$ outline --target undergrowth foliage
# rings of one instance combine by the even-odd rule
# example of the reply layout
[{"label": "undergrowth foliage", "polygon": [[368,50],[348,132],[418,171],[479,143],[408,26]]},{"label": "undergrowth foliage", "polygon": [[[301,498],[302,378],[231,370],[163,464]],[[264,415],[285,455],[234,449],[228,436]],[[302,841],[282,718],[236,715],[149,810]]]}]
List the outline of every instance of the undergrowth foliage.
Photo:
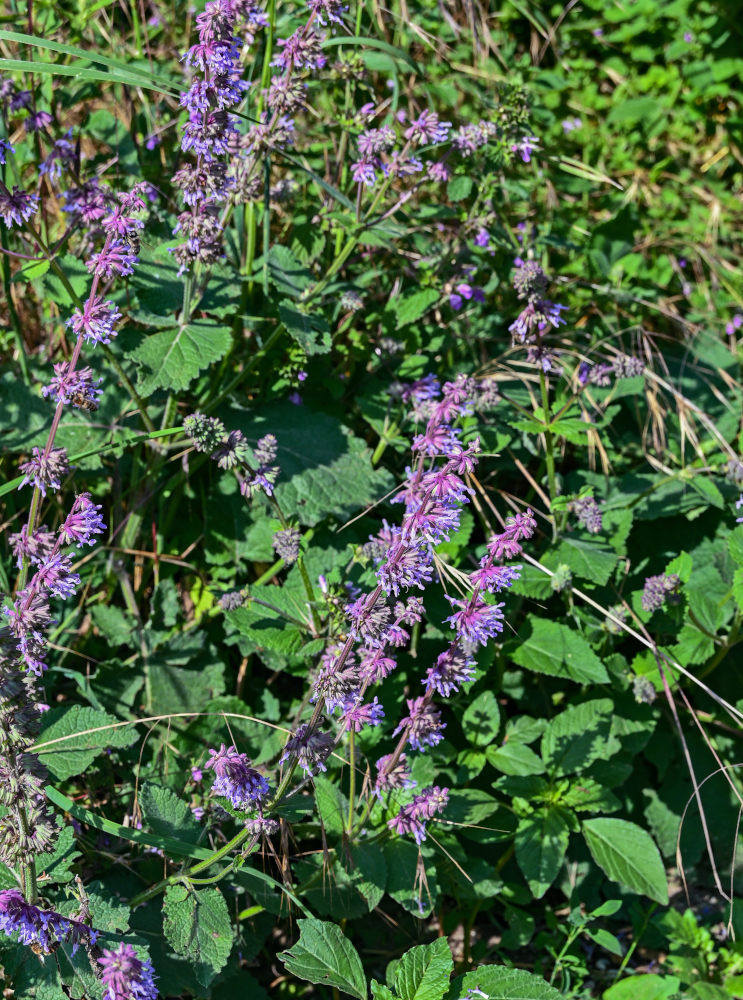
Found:
[{"label": "undergrowth foliage", "polygon": [[334,996],[396,1000],[731,997],[743,993],[738,836],[743,797],[736,758],[743,708],[734,667],[743,619],[740,246],[739,26],[723,5],[511,6],[493,17],[482,5],[401,4],[224,0],[34,6],[0,30],[0,230],[4,547],[0,687],[0,959],[5,995],[46,1000]]}]

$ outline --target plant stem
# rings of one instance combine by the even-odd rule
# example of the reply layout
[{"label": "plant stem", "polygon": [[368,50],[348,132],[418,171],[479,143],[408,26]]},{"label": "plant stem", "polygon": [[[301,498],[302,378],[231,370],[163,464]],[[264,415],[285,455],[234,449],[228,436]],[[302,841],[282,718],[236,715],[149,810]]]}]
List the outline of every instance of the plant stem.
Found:
[{"label": "plant stem", "polygon": [[[540,389],[542,401],[545,444],[545,458],[547,469],[549,496],[552,504],[556,500],[557,494],[554,451],[554,438],[551,430],[546,429],[550,422],[550,407],[547,381],[544,371],[540,369],[539,374]],[[557,518],[553,513],[553,537],[557,538]]]}]

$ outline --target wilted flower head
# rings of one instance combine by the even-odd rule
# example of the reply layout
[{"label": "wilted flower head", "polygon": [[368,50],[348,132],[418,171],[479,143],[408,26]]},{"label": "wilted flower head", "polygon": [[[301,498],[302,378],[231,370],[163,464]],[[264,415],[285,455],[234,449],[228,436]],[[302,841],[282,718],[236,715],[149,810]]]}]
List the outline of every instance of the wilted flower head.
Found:
[{"label": "wilted flower head", "polygon": [[197,412],[186,417],[183,423],[184,429],[197,451],[211,453],[215,451],[220,444],[226,434],[226,430],[222,421],[215,417],[210,417]]},{"label": "wilted flower head", "polygon": [[652,612],[663,606],[669,596],[675,593],[680,585],[680,577],[676,574],[661,574],[649,577],[645,580],[642,597],[642,606],[645,611]]},{"label": "wilted flower head", "polygon": [[52,449],[47,456],[40,447],[34,446],[32,450],[32,457],[18,467],[24,476],[19,488],[25,485],[32,485],[40,490],[44,497],[48,488],[55,492],[60,489],[62,479],[71,471],[66,450],[62,448]]}]

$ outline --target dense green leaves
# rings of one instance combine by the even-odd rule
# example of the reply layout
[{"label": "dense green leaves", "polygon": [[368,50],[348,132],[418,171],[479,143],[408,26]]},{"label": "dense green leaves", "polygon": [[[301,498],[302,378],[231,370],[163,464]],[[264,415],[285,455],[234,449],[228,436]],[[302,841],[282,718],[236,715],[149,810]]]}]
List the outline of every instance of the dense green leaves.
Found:
[{"label": "dense green leaves", "polygon": [[46,716],[46,724],[37,743],[37,752],[50,771],[60,780],[82,773],[96,757],[107,749],[128,747],[139,739],[135,726],[120,726],[120,721],[106,713],[89,707],[75,706],[53,710]]}]

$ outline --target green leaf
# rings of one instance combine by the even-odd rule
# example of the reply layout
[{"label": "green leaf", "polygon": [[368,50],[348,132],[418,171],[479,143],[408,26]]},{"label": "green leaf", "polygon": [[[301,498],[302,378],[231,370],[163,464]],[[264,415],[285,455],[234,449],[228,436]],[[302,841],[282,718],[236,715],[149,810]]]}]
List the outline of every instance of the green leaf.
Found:
[{"label": "green leaf", "polygon": [[440,292],[433,288],[426,288],[407,296],[394,300],[392,304],[397,318],[397,330],[401,329],[419,319],[440,297]]},{"label": "green leaf", "polygon": [[317,808],[326,831],[336,834],[342,834],[348,815],[348,800],[338,786],[322,775],[317,775],[314,781]]},{"label": "green leaf", "polygon": [[159,388],[180,392],[185,390],[201,371],[225,356],[231,347],[232,339],[230,327],[218,325],[208,320],[193,320],[189,323],[176,329],[151,333],[131,354],[133,360],[145,366],[150,372],[140,378],[139,390],[142,395],[149,395]]},{"label": "green leaf", "polygon": [[452,177],[447,184],[447,195],[450,201],[455,202],[461,201],[468,197],[472,190],[474,182],[468,175],[463,174]]},{"label": "green leaf", "polygon": [[330,329],[323,315],[318,313],[307,313],[302,311],[289,300],[284,300],[279,305],[279,312],[281,321],[289,334],[299,345],[307,355],[325,354],[330,351],[332,344]]},{"label": "green leaf", "polygon": [[366,443],[328,415],[288,404],[264,407],[260,419],[252,412],[236,411],[230,426],[241,428],[251,442],[269,431],[276,436],[278,443],[277,463],[281,469],[276,489],[277,500],[286,513],[295,513],[302,524],[311,526],[328,517],[346,519],[386,494],[392,485],[392,479],[386,471],[371,469],[370,452]]},{"label": "green leaf", "polygon": [[574,575],[591,581],[602,586],[606,584],[618,559],[618,555],[596,544],[573,538],[566,538],[553,555],[549,568],[553,568],[561,563],[566,564]]},{"label": "green leaf", "polygon": [[665,871],[659,851],[649,834],[634,823],[614,818],[598,818],[584,821],[582,829],[586,842],[595,861],[609,878],[637,893],[641,893],[663,904],[668,903],[668,891]]},{"label": "green leaf", "polygon": [[450,949],[446,938],[442,937],[430,944],[413,947],[402,956],[395,968],[395,991],[402,1000],[440,1000],[448,990],[453,961]]},{"label": "green leaf", "polygon": [[541,755],[551,774],[564,775],[584,770],[599,757],[606,759],[621,748],[617,740],[611,740],[611,716],[615,704],[609,699],[595,699],[566,709],[549,722],[541,740]]},{"label": "green leaf", "polygon": [[196,843],[200,839],[202,828],[187,804],[171,790],[151,782],[144,782],[139,794],[139,803],[146,826],[154,832],[165,836],[178,838],[189,843]]},{"label": "green leaf", "polygon": [[487,747],[497,736],[500,725],[500,711],[495,695],[487,689],[475,698],[464,713],[462,720],[462,727],[468,741],[478,747]]},{"label": "green leaf", "polygon": [[497,769],[508,775],[521,776],[542,774],[546,769],[540,757],[529,747],[509,739],[505,744],[499,747],[488,747],[486,753],[488,761]]},{"label": "green leaf", "polygon": [[478,990],[478,1000],[562,1000],[562,995],[540,977],[519,969],[486,965],[455,979],[447,996],[447,1000],[458,1000],[466,995],[469,990]]},{"label": "green leaf", "polygon": [[388,874],[386,861],[381,845],[362,841],[351,848],[351,856],[350,861],[353,867],[351,871],[352,882],[357,891],[364,897],[371,911],[380,903],[386,889]]},{"label": "green leaf", "polygon": [[393,992],[385,985],[373,979],[370,984],[373,1000],[399,1000]]},{"label": "green leaf", "polygon": [[610,679],[603,665],[582,635],[564,624],[545,619],[533,617],[529,619],[532,634],[518,633],[521,644],[512,657],[514,662],[538,673],[568,678],[581,683],[605,683]]},{"label": "green leaf", "polygon": [[207,987],[227,962],[233,945],[233,935],[229,912],[224,898],[217,888],[191,890],[182,885],[167,887],[163,905],[163,929],[166,939],[178,954],[186,958],[193,964],[196,977],[203,987]]},{"label": "green leaf", "polygon": [[97,756],[110,747],[126,748],[139,739],[136,730],[132,727],[118,725],[121,721],[107,713],[87,706],[74,706],[70,708],[51,709],[45,716],[45,726],[34,749],[53,775],[60,780],[82,774]]},{"label": "green leaf", "polygon": [[560,799],[561,803],[570,807],[577,811],[589,811],[607,813],[615,811],[621,807],[619,799],[608,789],[592,778],[579,778],[574,781]]},{"label": "green leaf", "polygon": [[367,985],[360,957],[352,943],[346,939],[337,924],[310,918],[297,920],[300,931],[300,938],[290,949],[277,955],[290,973],[309,982],[334,987],[361,1000],[367,1000]]},{"label": "green leaf", "polygon": [[516,858],[520,868],[526,879],[535,898],[541,898],[557,877],[562,866],[567,848],[570,830],[562,811],[558,806],[547,806],[521,819],[516,832],[515,842]]},{"label": "green leaf", "polygon": [[276,242],[271,248],[266,259],[270,281],[282,294],[298,299],[313,281],[312,273],[298,260],[289,248]]},{"label": "green leaf", "polygon": [[603,1000],[669,1000],[679,992],[681,985],[680,980],[674,976],[664,976],[656,974],[640,974],[626,978],[608,988],[603,994]]}]

